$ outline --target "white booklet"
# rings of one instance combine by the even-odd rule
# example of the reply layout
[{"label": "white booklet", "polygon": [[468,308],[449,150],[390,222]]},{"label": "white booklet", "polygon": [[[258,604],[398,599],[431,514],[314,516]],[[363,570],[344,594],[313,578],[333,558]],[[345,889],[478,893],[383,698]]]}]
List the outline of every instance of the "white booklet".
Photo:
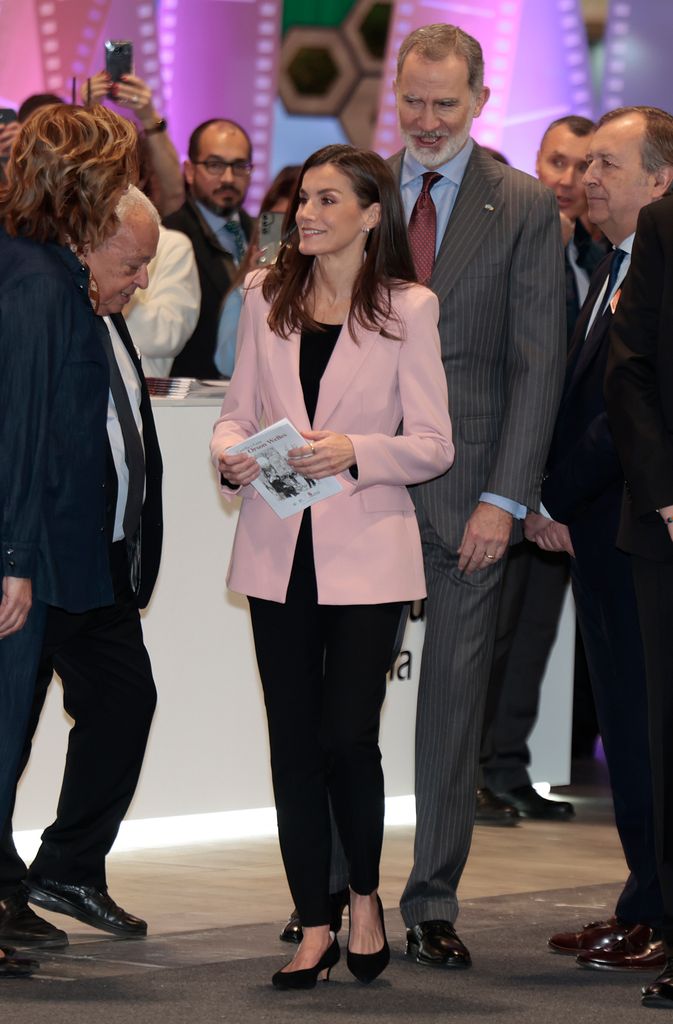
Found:
[{"label": "white booklet", "polygon": [[228,449],[230,454],[248,453],[260,464],[261,473],[251,484],[280,518],[286,518],[312,505],[341,491],[342,486],[334,475],[317,480],[297,474],[287,460],[287,452],[292,449],[306,446],[306,441],[288,419],[284,418]]}]

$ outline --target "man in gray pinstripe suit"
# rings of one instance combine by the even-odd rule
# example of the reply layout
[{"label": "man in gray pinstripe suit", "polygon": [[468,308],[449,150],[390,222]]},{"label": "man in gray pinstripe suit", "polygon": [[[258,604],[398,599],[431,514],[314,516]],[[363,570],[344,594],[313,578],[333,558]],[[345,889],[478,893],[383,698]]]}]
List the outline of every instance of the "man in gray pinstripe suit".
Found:
[{"label": "man in gray pinstripe suit", "polygon": [[555,195],[533,178],[493,160],[470,137],[471,124],[488,100],[481,47],[475,39],[453,26],[442,24],[415,30],[400,47],[395,87],[404,150],[391,159],[409,220],[416,220],[420,194],[425,193],[423,236],[427,238],[427,195],[434,206],[434,265],[427,282],[440,298],[440,333],[456,442],[456,462],[446,475],[413,489],[424,546],[428,590],[426,635],[419,687],[416,733],[416,789],[417,823],[414,866],[400,903],[407,930],[407,954],[421,965],[467,967],[471,956],[453,929],[458,910],[456,891],[469,850],[475,814],[475,795],[483,707],[489,674],[503,561],[510,543],[521,540],[520,522],[528,508],[538,509],[540,484],[562,385],[565,351],[563,254]]}]

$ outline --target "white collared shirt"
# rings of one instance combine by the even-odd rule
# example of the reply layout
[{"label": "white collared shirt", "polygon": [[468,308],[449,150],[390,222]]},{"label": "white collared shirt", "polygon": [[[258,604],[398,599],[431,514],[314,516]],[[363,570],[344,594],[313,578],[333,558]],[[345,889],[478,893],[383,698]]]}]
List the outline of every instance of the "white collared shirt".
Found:
[{"label": "white collared shirt", "polygon": [[[125,456],[125,448],[121,428],[111,390],[108,399],[107,432],[117,476],[118,484],[113,537],[114,542],[124,539],[123,520],[127,497],[129,476]],[[115,357],[128,394],[133,415],[142,441],[143,435],[140,405],[142,395],[140,381],[132,361],[110,317],[103,317],[109,332]]]}]

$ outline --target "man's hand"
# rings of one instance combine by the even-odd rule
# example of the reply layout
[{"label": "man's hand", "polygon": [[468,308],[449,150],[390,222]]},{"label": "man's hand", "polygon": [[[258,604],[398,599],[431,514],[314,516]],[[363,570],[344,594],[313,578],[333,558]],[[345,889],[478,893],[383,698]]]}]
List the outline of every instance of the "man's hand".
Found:
[{"label": "man's hand", "polygon": [[567,552],[571,557],[575,557],[574,549],[572,543],[568,527],[564,524],[551,520],[547,520],[547,525],[545,529],[537,534],[535,541],[542,550],[553,552]]},{"label": "man's hand", "polygon": [[30,579],[5,576],[2,581],[2,599],[0,603],[0,640],[19,631],[23,628],[32,604],[32,585]]},{"label": "man's hand", "polygon": [[670,540],[673,542],[673,505],[670,506],[662,507],[657,510],[667,528]]},{"label": "man's hand", "polygon": [[468,575],[494,564],[504,555],[507,550],[512,529],[513,518],[510,513],[492,504],[480,502],[467,522],[458,552],[459,556],[458,569]]},{"label": "man's hand", "polygon": [[541,514],[530,511],[527,515],[524,524],[524,533],[527,540],[535,543],[538,535],[545,530],[551,521],[548,517]]}]

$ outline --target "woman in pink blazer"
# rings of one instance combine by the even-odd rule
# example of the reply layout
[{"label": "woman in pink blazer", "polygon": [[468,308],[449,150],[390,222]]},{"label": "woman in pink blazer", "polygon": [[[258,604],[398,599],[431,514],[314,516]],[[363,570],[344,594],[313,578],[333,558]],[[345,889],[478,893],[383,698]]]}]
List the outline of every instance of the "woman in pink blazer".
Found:
[{"label": "woman in pink blazer", "polygon": [[[350,928],[347,961],[353,975],[370,982],[390,959],[377,887],[385,803],[377,732],[391,654],[403,603],[426,596],[419,531],[407,487],[445,473],[454,459],[445,378],[440,358],[437,298],[416,283],[399,193],[390,170],[380,157],[345,146],[329,146],[307,159],[285,221],[295,231],[273,267],[249,278],[239,331],[238,361],[210,446],[228,498],[241,490],[242,501],[227,585],[249,597],[258,664],[265,695],[280,842],[289,883],[303,926],[303,940],[293,960],[273,976],[278,988],[308,988],[327,975],[340,956],[337,939],[329,929],[330,802],[350,868]],[[250,484],[261,468],[249,455],[228,453],[229,447],[286,416],[307,441],[289,455],[294,471],[315,480],[336,474],[343,490],[288,519],[280,519]]]}]

